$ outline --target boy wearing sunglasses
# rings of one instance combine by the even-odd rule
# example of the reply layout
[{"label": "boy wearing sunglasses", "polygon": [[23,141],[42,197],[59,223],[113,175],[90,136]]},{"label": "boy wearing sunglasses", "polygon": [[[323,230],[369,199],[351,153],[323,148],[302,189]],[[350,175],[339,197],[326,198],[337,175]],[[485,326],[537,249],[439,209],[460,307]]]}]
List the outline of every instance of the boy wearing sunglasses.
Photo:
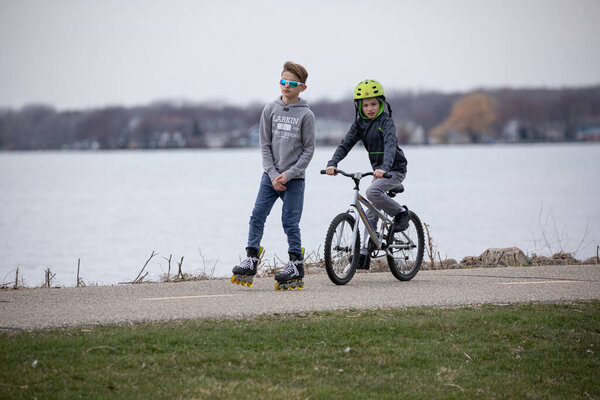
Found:
[{"label": "boy wearing sunglasses", "polygon": [[246,252],[248,257],[233,269],[232,283],[240,283],[251,287],[263,250],[260,246],[265,222],[277,198],[282,200],[282,223],[288,242],[289,262],[283,272],[275,276],[276,289],[303,289],[304,267],[299,224],[303,207],[305,180],[305,171],[313,155],[315,147],[315,118],[306,101],[299,97],[300,93],[306,90],[307,72],[303,66],[292,62],[285,62],[279,83],[281,96],[263,108],[259,128],[260,143],[264,172],[262,176],[251,217]]},{"label": "boy wearing sunglasses", "polygon": [[[394,218],[393,230],[397,232],[408,228],[409,220],[409,212],[406,206],[402,206],[386,194],[387,191],[403,182],[407,171],[407,161],[403,152],[397,144],[396,130],[394,122],[391,117],[391,109],[385,98],[385,93],[382,85],[376,80],[367,79],[358,83],[354,90],[355,119],[349,131],[335,151],[332,159],[328,162],[326,170],[328,175],[335,175],[338,163],[342,160],[360,139],[369,155],[369,159],[373,169],[374,180],[366,191],[367,197],[377,208],[381,209]],[[369,269],[369,261],[368,248],[361,248],[358,269]],[[374,226],[378,219],[377,215],[369,210],[367,217]],[[387,178],[382,177],[387,173],[391,177]],[[384,111],[386,103],[388,107],[388,112]]]}]

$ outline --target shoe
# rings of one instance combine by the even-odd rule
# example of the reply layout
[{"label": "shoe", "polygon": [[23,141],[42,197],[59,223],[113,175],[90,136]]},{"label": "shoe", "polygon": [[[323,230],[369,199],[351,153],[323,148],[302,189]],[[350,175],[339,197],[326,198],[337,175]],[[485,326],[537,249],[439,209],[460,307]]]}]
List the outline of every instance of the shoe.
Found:
[{"label": "shoe", "polygon": [[360,253],[357,267],[357,271],[358,269],[363,270],[369,270],[370,268],[370,256],[367,254],[361,254]]},{"label": "shoe", "polygon": [[395,232],[399,232],[403,231],[407,229],[409,225],[410,215],[408,208],[407,209],[405,205],[404,207],[406,210],[399,213],[394,217],[393,231]]}]

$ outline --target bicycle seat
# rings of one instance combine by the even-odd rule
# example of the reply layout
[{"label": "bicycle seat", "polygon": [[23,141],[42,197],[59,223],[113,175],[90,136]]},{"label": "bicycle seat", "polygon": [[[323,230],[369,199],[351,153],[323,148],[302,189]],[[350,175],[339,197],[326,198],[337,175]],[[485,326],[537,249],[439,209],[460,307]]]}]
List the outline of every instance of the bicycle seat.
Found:
[{"label": "bicycle seat", "polygon": [[388,189],[387,195],[390,197],[395,197],[396,194],[401,193],[404,191],[404,186],[401,184],[400,184],[393,187],[389,190]]}]

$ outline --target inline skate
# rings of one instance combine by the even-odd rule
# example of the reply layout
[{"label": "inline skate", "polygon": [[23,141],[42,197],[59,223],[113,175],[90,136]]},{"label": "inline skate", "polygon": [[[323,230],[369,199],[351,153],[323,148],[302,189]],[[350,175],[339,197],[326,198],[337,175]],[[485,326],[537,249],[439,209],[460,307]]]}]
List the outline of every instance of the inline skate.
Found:
[{"label": "inline skate", "polygon": [[254,248],[247,247],[247,258],[242,261],[239,265],[234,267],[232,271],[231,283],[249,287],[253,286],[253,279],[257,272],[257,268],[261,261],[264,254],[264,248],[261,246],[258,251]]},{"label": "inline skate", "polygon": [[290,259],[283,272],[275,275],[275,290],[303,290],[305,286],[303,280],[304,274],[304,262],[303,258],[304,252],[304,248],[302,248],[302,254],[299,258],[296,254],[289,253]]}]

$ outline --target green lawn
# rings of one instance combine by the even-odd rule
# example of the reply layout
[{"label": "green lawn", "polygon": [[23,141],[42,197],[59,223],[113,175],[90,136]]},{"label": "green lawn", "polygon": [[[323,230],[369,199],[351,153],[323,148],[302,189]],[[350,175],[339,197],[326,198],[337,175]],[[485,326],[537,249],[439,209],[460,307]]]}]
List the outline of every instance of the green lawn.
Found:
[{"label": "green lawn", "polygon": [[448,309],[420,308],[368,311],[319,312],[305,316],[285,315],[239,320],[203,320],[177,323],[85,328],[27,333],[0,333],[0,399],[111,398],[136,399],[241,398],[319,399],[328,398],[413,398],[600,399],[600,301],[574,304],[535,304],[470,307]]}]

